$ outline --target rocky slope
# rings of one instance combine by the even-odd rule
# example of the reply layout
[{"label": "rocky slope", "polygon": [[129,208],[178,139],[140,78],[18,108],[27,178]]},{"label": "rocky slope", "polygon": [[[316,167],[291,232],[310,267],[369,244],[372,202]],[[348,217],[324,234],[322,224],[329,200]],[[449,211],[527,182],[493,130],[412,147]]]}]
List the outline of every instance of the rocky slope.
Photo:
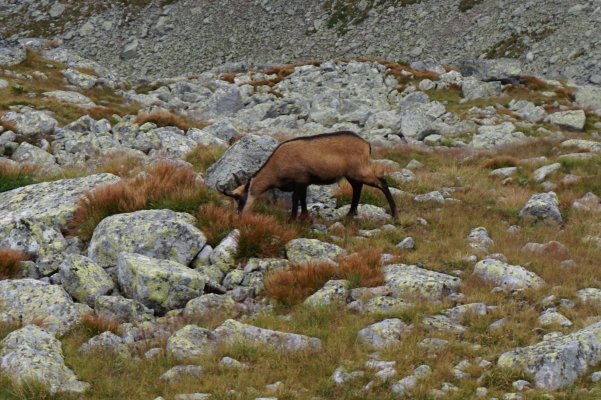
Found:
[{"label": "rocky slope", "polygon": [[257,65],[328,58],[381,57],[392,60],[414,60],[420,58],[436,58],[445,65],[467,59],[511,57],[523,63],[527,72],[555,79],[573,79],[581,83],[601,83],[599,19],[601,8],[598,0],[576,2],[531,0],[526,2],[486,0],[422,1],[392,0],[313,0],[293,4],[285,0],[165,1],[45,1],[33,2],[17,0],[0,2],[0,38],[22,38],[35,36],[58,37],[68,46],[106,66],[131,76],[171,76],[197,72],[225,63],[233,63],[240,69]]},{"label": "rocky slope", "polygon": [[[596,399],[599,393],[601,278],[597,261],[600,255],[601,89],[531,77],[513,60],[471,62],[454,69],[429,59],[406,64],[385,61],[316,62],[297,66],[283,65],[259,72],[222,73],[214,69],[193,76],[158,80],[138,85],[54,43],[35,40],[25,47],[10,43],[0,48],[0,339],[0,396],[11,398],[207,398],[222,399],[295,398],[480,398],[533,399],[542,397]],[[366,190],[356,220],[344,219],[351,196],[344,183],[309,190],[310,222],[289,223],[279,204],[287,200],[280,192],[263,200],[253,216],[239,217],[215,188],[232,187],[254,174],[282,139],[343,129],[355,131],[372,144],[374,161],[385,171],[402,214],[391,219],[380,193]]]}]

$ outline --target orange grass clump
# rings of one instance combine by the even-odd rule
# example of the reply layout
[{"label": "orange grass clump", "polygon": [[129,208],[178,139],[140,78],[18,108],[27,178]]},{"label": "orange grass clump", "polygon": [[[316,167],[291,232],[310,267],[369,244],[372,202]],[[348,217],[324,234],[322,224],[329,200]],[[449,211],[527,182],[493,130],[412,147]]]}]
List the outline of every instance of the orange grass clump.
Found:
[{"label": "orange grass clump", "polygon": [[16,251],[11,249],[0,248],[0,280],[13,279],[20,278],[22,274],[21,266],[20,265],[22,261],[28,260],[27,255],[20,251]]},{"label": "orange grass clump", "polygon": [[98,315],[94,314],[85,314],[80,320],[81,325],[87,329],[91,334],[96,335],[104,332],[109,331],[115,334],[119,334],[119,322],[116,320],[108,319]]},{"label": "orange grass clump", "polygon": [[135,118],[134,123],[141,125],[147,122],[151,122],[160,127],[171,126],[175,126],[185,131],[191,128],[195,128],[202,129],[208,125],[205,123],[176,113],[166,111],[142,114],[140,114]]}]

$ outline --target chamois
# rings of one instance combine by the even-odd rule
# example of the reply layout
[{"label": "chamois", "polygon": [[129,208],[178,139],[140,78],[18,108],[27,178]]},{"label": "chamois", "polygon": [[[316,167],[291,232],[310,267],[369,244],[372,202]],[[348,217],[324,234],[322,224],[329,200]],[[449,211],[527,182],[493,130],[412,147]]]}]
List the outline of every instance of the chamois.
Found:
[{"label": "chamois", "polygon": [[321,185],[332,184],[345,177],[353,188],[352,200],[348,216],[356,215],[363,184],[380,189],[386,197],[393,217],[398,216],[395,202],[384,178],[378,175],[370,159],[371,147],[369,143],[353,132],[347,131],[336,132],[297,138],[282,142],[273,152],[259,170],[244,184],[234,175],[238,187],[232,191],[219,189],[224,194],[237,200],[239,213],[243,213],[250,209],[257,197],[269,190],[275,188],[288,192],[293,192],[291,219],[296,219],[299,202],[301,206],[301,217],[308,217],[306,203],[307,187],[312,184]]}]

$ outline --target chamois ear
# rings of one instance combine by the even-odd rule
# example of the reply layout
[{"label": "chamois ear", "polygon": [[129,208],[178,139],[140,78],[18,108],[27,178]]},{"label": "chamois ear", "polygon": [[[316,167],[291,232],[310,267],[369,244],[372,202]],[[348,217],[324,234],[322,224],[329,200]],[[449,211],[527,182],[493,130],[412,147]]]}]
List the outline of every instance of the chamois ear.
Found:
[{"label": "chamois ear", "polygon": [[238,186],[244,185],[243,184],[241,180],[237,174],[235,172],[233,175],[235,181]]},{"label": "chamois ear", "polygon": [[225,189],[223,185],[218,183],[216,187],[219,192],[224,195],[235,199],[238,200],[242,197],[241,196],[232,192],[232,191]]}]

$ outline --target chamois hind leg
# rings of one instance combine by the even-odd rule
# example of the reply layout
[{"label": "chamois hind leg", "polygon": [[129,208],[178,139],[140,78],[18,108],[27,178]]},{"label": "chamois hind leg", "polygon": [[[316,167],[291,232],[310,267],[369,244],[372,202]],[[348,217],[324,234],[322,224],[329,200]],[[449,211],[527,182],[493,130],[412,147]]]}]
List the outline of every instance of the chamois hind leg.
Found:
[{"label": "chamois hind leg", "polygon": [[295,220],[297,218],[299,201],[300,201],[300,196],[298,188],[295,188],[292,195],[292,206],[290,220],[291,221]]},{"label": "chamois hind leg", "polygon": [[364,184],[380,189],[384,194],[388,202],[390,207],[391,214],[395,219],[398,215],[395,201],[389,189],[387,182],[384,178],[378,177],[372,173],[362,175],[361,177],[355,177],[356,180]]},{"label": "chamois hind leg", "polygon": [[350,217],[357,215],[357,210],[360,199],[363,183],[351,178],[346,177],[351,186],[353,190],[351,205],[347,216]]}]

